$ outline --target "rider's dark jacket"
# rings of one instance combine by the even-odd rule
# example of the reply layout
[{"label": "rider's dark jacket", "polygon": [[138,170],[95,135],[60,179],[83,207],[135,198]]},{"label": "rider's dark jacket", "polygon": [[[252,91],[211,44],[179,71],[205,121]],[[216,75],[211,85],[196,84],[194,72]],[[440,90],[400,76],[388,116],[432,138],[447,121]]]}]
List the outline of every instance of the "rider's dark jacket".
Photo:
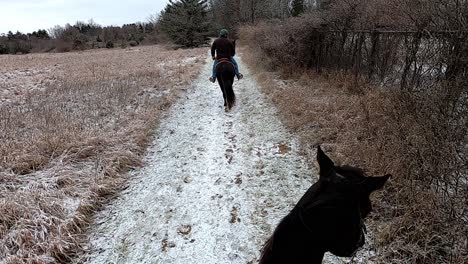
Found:
[{"label": "rider's dark jacket", "polygon": [[215,57],[215,53],[216,53],[216,57],[218,60],[224,58],[225,58],[229,59],[235,55],[235,48],[233,43],[227,38],[222,37],[215,40],[212,45],[211,50],[212,57]]}]

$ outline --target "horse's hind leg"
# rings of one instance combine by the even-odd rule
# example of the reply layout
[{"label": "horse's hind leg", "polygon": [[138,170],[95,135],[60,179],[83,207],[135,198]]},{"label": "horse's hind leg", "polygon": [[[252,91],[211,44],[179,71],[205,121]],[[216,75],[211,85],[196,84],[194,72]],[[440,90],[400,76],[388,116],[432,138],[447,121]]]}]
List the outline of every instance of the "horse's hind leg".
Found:
[{"label": "horse's hind leg", "polygon": [[226,87],[225,88],[226,92],[226,96],[227,104],[229,110],[235,105],[236,99],[235,94],[233,88],[233,81],[228,81],[226,82],[225,83]]},{"label": "horse's hind leg", "polygon": [[224,89],[222,89],[223,92],[224,106],[227,106],[227,96],[225,92],[224,93]]},{"label": "horse's hind leg", "polygon": [[217,80],[218,78],[218,83],[222,92],[224,101],[224,106],[227,106],[227,96],[225,91],[223,87],[221,82],[219,81],[220,79],[218,76]]}]

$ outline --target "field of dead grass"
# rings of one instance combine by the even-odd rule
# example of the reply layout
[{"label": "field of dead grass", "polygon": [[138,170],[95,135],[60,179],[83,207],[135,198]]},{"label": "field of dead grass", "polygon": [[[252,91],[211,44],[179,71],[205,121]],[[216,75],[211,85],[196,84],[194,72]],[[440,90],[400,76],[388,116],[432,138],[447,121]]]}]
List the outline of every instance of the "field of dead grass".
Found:
[{"label": "field of dead grass", "polygon": [[125,186],[125,173],[140,166],[142,158],[160,116],[190,86],[206,56],[206,48],[189,50],[170,50],[158,46],[127,49],[97,50],[81,52],[56,54],[40,54],[17,56],[0,56],[0,259],[8,263],[53,263],[70,261],[79,250],[85,240],[84,233],[95,211],[110,197]]},{"label": "field of dead grass", "polygon": [[[374,212],[369,220],[378,253],[373,261],[377,263],[467,263],[468,259],[466,244],[467,224],[468,179],[467,171],[468,145],[461,144],[466,138],[466,130],[468,123],[466,116],[448,118],[446,113],[432,110],[439,104],[442,93],[411,95],[396,89],[388,89],[363,83],[356,88],[353,77],[335,72],[318,74],[313,71],[295,68],[292,64],[273,69],[268,57],[258,47],[245,45],[242,49],[244,58],[259,82],[264,93],[268,95],[278,108],[283,122],[293,133],[299,136],[304,153],[312,163],[315,157],[313,145],[322,144],[338,163],[354,165],[366,169],[369,175],[382,175],[389,172],[394,176],[382,192],[374,195]],[[246,43],[255,43],[254,39],[248,39]],[[244,37],[253,37],[246,32]]]}]

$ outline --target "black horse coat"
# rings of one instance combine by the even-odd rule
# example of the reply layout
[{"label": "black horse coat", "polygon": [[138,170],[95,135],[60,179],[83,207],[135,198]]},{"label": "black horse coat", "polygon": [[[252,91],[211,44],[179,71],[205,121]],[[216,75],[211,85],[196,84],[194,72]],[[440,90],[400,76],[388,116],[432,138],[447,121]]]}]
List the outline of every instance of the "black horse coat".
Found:
[{"label": "black horse coat", "polygon": [[318,147],[317,159],[320,167],[320,176],[319,181],[312,185],[289,214],[282,220],[263,248],[260,264],[317,264],[321,263],[325,252],[330,252],[338,256],[351,257],[365,242],[364,232],[365,227],[363,220],[372,210],[369,197],[370,193],[382,187],[391,175],[380,177],[366,177],[361,169],[345,166],[341,167],[335,166],[329,157]]}]

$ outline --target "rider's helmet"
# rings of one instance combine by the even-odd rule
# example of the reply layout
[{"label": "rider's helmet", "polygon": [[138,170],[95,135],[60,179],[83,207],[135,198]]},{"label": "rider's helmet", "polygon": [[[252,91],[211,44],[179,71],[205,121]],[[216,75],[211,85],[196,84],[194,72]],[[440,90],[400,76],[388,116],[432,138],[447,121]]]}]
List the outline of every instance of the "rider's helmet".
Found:
[{"label": "rider's helmet", "polygon": [[227,29],[221,29],[219,35],[221,37],[227,38],[225,37],[227,37],[229,33]]}]

